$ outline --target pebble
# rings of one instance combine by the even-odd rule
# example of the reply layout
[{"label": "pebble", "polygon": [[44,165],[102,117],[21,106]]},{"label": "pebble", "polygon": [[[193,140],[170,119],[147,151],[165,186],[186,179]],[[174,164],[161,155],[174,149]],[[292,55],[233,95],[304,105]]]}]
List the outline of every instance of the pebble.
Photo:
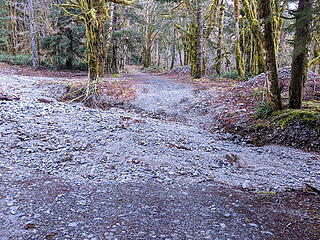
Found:
[{"label": "pebble", "polygon": [[70,227],[77,227],[79,223],[77,222],[72,222],[67,225]]},{"label": "pebble", "polygon": [[220,223],[220,227],[223,229],[225,229],[226,228],[226,224],[222,223]]},{"label": "pebble", "polygon": [[245,180],[242,184],[242,188],[245,189],[250,187],[251,185],[251,184],[249,180]]}]

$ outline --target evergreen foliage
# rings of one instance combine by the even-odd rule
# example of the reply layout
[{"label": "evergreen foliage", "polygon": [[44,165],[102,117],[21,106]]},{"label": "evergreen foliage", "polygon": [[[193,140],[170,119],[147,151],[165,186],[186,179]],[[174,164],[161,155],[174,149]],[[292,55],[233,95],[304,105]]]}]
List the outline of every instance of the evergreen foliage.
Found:
[{"label": "evergreen foliage", "polygon": [[44,52],[44,64],[58,69],[67,69],[78,68],[85,69],[87,68],[86,57],[85,32],[85,28],[83,25],[76,22],[71,19],[62,12],[59,12],[58,9],[54,9],[51,15],[51,19],[56,19],[57,23],[56,26],[56,30],[51,34],[43,38],[41,42],[41,48]]},{"label": "evergreen foliage", "polygon": [[8,15],[7,4],[6,6],[7,2],[6,0],[0,0],[0,52],[3,51],[3,52],[7,50],[8,48],[10,32],[6,27],[6,25],[9,19]]}]

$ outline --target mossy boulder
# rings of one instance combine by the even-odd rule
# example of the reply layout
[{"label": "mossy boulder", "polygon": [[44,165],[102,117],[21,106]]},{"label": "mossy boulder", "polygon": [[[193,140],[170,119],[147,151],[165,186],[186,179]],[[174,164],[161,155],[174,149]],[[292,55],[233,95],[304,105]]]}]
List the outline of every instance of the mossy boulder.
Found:
[{"label": "mossy boulder", "polygon": [[298,121],[304,124],[310,125],[312,127],[316,129],[319,134],[320,132],[320,111],[319,111],[315,109],[301,109],[295,110],[287,109],[289,110],[280,111],[273,113],[270,118],[271,122],[275,123],[276,125],[281,127],[282,129],[286,128],[289,124],[295,122],[293,121]]}]

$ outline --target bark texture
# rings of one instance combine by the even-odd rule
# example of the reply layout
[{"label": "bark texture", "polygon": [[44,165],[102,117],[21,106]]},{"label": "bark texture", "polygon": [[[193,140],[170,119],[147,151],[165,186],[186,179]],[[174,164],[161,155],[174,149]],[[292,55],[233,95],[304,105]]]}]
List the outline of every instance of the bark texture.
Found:
[{"label": "bark texture", "polygon": [[218,30],[218,38],[217,49],[216,66],[216,71],[218,75],[221,75],[222,69],[221,71],[223,57],[222,52],[222,48],[223,30],[223,24],[225,8],[224,1],[225,0],[221,0],[220,5],[219,21]]},{"label": "bark texture", "polygon": [[295,28],[294,47],[291,72],[291,78],[289,90],[289,107],[295,109],[301,109],[302,105],[303,92],[306,80],[307,80],[308,60],[308,47],[311,37],[310,37],[312,17],[312,12],[311,14],[313,0],[299,0],[298,11],[297,9],[296,18]]},{"label": "bark texture", "polygon": [[192,77],[197,78],[201,78],[202,76],[202,54],[203,26],[203,17],[202,8],[201,4],[197,1],[195,5],[196,6],[195,23],[193,23],[192,28],[191,52],[191,73]]},{"label": "bark texture", "polygon": [[273,111],[281,110],[282,108],[281,94],[279,84],[278,74],[277,67],[276,52],[274,38],[274,31],[272,19],[272,0],[259,0],[258,2],[259,16],[261,19],[262,30],[261,34],[264,51],[265,70],[266,78],[267,92],[268,102]]},{"label": "bark texture", "polygon": [[240,43],[239,28],[239,6],[240,8],[239,0],[234,0],[234,11],[235,25],[236,43],[235,51],[236,53],[236,68],[239,75],[239,76],[243,76],[244,75],[243,62],[244,61],[242,55],[240,47]]},{"label": "bark texture", "polygon": [[29,9],[30,31],[31,45],[33,60],[33,66],[34,70],[37,70],[38,66],[37,48],[36,40],[35,36],[34,19],[34,13],[33,0],[28,0],[28,9]]}]

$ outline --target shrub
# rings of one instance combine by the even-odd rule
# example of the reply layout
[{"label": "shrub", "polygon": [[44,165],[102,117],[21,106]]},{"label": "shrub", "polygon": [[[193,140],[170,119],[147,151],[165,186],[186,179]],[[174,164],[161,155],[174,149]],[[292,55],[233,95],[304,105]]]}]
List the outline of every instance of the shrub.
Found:
[{"label": "shrub", "polygon": [[256,118],[265,119],[271,116],[273,112],[273,111],[271,107],[268,102],[260,102],[258,107],[255,110],[255,112]]},{"label": "shrub", "polygon": [[222,78],[226,78],[235,80],[239,79],[239,75],[237,71],[228,71],[224,72],[221,76]]},{"label": "shrub", "polygon": [[32,66],[33,64],[32,60],[32,56],[30,55],[24,54],[20,54],[16,56],[15,56],[8,54],[0,54],[0,62],[3,62],[16,65],[27,66]]}]

